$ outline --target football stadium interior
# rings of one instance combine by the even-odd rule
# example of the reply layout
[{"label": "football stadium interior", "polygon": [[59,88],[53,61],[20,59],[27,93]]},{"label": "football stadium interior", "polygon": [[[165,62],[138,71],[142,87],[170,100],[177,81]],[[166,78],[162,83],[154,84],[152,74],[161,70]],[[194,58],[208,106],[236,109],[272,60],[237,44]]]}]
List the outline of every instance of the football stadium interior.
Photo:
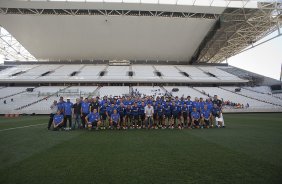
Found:
[{"label": "football stadium interior", "polygon": [[277,31],[280,37],[281,19],[281,3],[277,1],[266,2],[256,1],[186,1],[182,0],[174,1],[153,1],[149,3],[145,1],[130,1],[100,2],[84,1],[80,2],[72,1],[13,1],[3,0],[0,4],[0,18],[2,34],[1,43],[1,52],[5,57],[5,61],[0,70],[1,100],[1,114],[45,114],[49,113],[48,105],[60,95],[74,99],[78,96],[88,97],[97,96],[130,96],[134,90],[146,95],[161,96],[165,94],[182,97],[207,97],[217,95],[223,100],[250,106],[248,109],[226,108],[226,111],[243,112],[282,111],[281,85],[279,81],[255,74],[223,63],[226,59],[247,49],[269,34]]},{"label": "football stadium interior", "polygon": [[[229,65],[227,59],[265,43],[282,35],[282,0],[73,0],[0,0],[0,54],[5,60],[0,66],[0,183],[48,184],[53,183],[131,183],[162,183],[184,184],[191,183],[245,183],[249,184],[282,183],[282,133],[282,82],[277,80]],[[149,105],[159,98],[157,113],[153,112]],[[201,98],[208,104],[210,109],[200,107]],[[128,99],[125,109],[122,103],[116,104],[117,100]],[[106,96],[112,100],[109,106],[102,100]],[[95,114],[89,111],[95,105],[99,112]],[[168,114],[162,114],[167,103]],[[139,104],[140,112],[136,107],[136,98]],[[117,115],[117,108],[124,117]],[[113,114],[108,115],[108,106]],[[84,108],[89,114],[84,113]],[[200,98],[199,102],[194,98]],[[117,105],[115,110],[112,106]]]}]

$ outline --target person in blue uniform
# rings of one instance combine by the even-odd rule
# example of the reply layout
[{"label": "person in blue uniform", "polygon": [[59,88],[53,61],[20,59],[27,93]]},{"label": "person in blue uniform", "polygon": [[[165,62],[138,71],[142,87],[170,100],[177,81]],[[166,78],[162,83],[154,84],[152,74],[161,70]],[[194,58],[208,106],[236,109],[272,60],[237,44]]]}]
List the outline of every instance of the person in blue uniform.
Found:
[{"label": "person in blue uniform", "polygon": [[99,112],[101,119],[101,123],[102,129],[105,129],[106,126],[107,112],[108,103],[106,102],[101,106],[100,107]]},{"label": "person in blue uniform", "polygon": [[156,125],[160,128],[164,127],[164,109],[162,105],[160,104],[162,103],[158,103],[158,105],[156,111],[158,118],[157,116],[158,120],[158,125]]},{"label": "person in blue uniform", "polygon": [[208,104],[204,105],[204,108],[201,112],[201,114],[203,121],[202,127],[203,126],[207,128],[211,127],[210,126],[211,111],[209,110],[207,105]]},{"label": "person in blue uniform", "polygon": [[218,118],[220,118],[221,113],[222,115],[220,107],[219,108],[215,102],[214,105],[211,111],[212,115],[212,119],[214,123],[215,122],[216,127],[218,127],[218,121],[215,120]]},{"label": "person in blue uniform", "polygon": [[139,117],[140,121],[139,126],[145,128],[145,105],[144,101],[142,101],[140,106],[139,107]]},{"label": "person in blue uniform", "polygon": [[120,103],[120,106],[118,106],[117,110],[120,116],[120,126],[124,129],[126,129],[127,128],[125,124],[125,112],[126,108],[123,103]]},{"label": "person in blue uniform", "polygon": [[81,104],[81,113],[82,127],[85,128],[86,128],[86,126],[85,117],[89,114],[90,110],[90,103],[89,103],[87,98],[85,98],[83,102]]},{"label": "person in blue uniform", "polygon": [[62,128],[64,123],[64,117],[62,113],[61,115],[61,110],[56,111],[58,112],[53,116],[53,130],[58,130]]},{"label": "person in blue uniform", "polygon": [[137,125],[138,125],[139,117],[139,109],[136,102],[133,103],[135,104],[131,107],[132,119],[132,128],[138,128]]},{"label": "person in blue uniform", "polygon": [[60,97],[59,102],[57,104],[58,111],[59,109],[62,115],[63,114],[64,106],[64,104],[65,102],[63,97]]},{"label": "person in blue uniform", "polygon": [[195,101],[194,100],[192,106],[193,104],[193,108],[196,108],[197,111],[200,112],[200,104],[198,99],[196,96]]},{"label": "person in blue uniform", "polygon": [[192,125],[189,125],[189,109],[186,103],[182,106],[181,110],[182,116],[183,121],[182,119],[183,124],[182,127],[188,127]]},{"label": "person in blue uniform", "polygon": [[[158,118],[157,113],[154,113],[153,116],[153,128],[155,128],[157,124]],[[157,105],[156,101],[153,101],[152,104],[152,106],[155,112],[158,112],[156,111],[157,109]]]},{"label": "person in blue uniform", "polygon": [[72,123],[73,111],[73,104],[74,103],[70,102],[70,98],[67,98],[67,103],[66,101],[63,105],[64,119],[64,128],[68,127],[67,126],[67,120],[69,123],[69,129],[73,128],[72,127]]},{"label": "person in blue uniform", "polygon": [[193,101],[192,101],[190,96],[187,96],[187,100],[186,103],[188,107],[189,111],[189,121],[191,124],[191,114],[193,110]]},{"label": "person in blue uniform", "polygon": [[172,114],[172,123],[170,127],[170,128],[174,128],[175,124],[176,126],[176,120],[178,124],[178,128],[181,128],[180,115],[179,117],[180,111],[180,107],[178,105],[177,106],[175,102],[172,102],[171,108]]},{"label": "person in blue uniform", "polygon": [[192,121],[191,119],[191,121],[192,127],[197,128],[201,127],[200,126],[200,114],[194,106],[193,111],[191,114]]},{"label": "person in blue uniform", "polygon": [[119,129],[120,127],[120,115],[118,114],[116,109],[115,108],[112,114],[111,113],[110,123],[111,129],[114,128],[115,128]]},{"label": "person in blue uniform", "polygon": [[128,104],[125,110],[125,123],[127,127],[130,127],[132,120],[131,105]]},{"label": "person in blue uniform", "polygon": [[86,116],[85,119],[85,120],[87,124],[88,129],[91,130],[92,128],[96,128],[97,131],[98,129],[98,128],[100,125],[101,124],[100,117],[99,113],[98,113],[96,108],[93,108],[93,111]]},{"label": "person in blue uniform", "polygon": [[168,128],[171,123],[171,116],[172,118],[171,113],[171,106],[168,100],[167,100],[164,106],[164,117],[165,127]]}]

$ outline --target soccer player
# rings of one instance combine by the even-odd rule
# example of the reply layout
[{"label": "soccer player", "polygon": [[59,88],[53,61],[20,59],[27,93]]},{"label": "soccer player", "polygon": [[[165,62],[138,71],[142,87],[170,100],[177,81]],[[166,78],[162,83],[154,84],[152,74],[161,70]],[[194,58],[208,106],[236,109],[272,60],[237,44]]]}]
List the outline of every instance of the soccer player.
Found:
[{"label": "soccer player", "polygon": [[152,125],[152,118],[154,113],[154,109],[151,105],[149,102],[145,108],[144,113],[145,111],[145,117],[146,125],[145,125],[148,130],[148,128],[150,129]]},{"label": "soccer player", "polygon": [[180,109],[178,105],[177,106],[175,102],[172,102],[171,108],[172,114],[172,125],[171,123],[170,128],[173,129],[176,124],[176,120],[178,123],[178,128],[181,129],[180,116],[179,117],[180,113]]},{"label": "soccer player", "polygon": [[171,110],[171,105],[170,105],[168,100],[167,100],[164,106],[164,116],[165,126],[166,128],[170,126],[169,125],[173,122],[170,121],[172,121]]},{"label": "soccer player", "polygon": [[90,103],[89,103],[87,98],[85,98],[83,102],[81,104],[81,116],[82,124],[83,128],[87,128],[86,127],[85,117],[89,114],[90,110]]},{"label": "soccer player", "polygon": [[64,113],[64,128],[68,127],[67,126],[67,120],[69,123],[69,129],[71,129],[72,125],[73,109],[72,110],[73,104],[74,103],[70,102],[70,98],[67,98],[67,102],[64,103],[64,109],[63,107]]},{"label": "soccer player", "polygon": [[139,114],[139,109],[136,102],[133,103],[135,104],[131,107],[132,119],[132,128],[138,128]]},{"label": "soccer player", "polygon": [[215,124],[217,128],[218,126],[218,121],[215,119],[217,118],[221,117],[220,116],[221,111],[219,107],[218,107],[216,103],[214,103],[214,105],[211,111],[212,113],[213,118],[212,116],[213,121],[215,121]]},{"label": "soccer player", "polygon": [[101,119],[102,129],[105,129],[106,126],[107,112],[108,103],[106,101],[105,104],[104,102],[102,106],[100,106],[100,108],[99,112]]},{"label": "soccer player", "polygon": [[77,97],[76,102],[73,106],[74,118],[75,119],[73,127],[75,129],[77,123],[77,127],[80,128],[81,128],[81,118],[80,120],[81,116],[81,102],[79,97],[78,99]]},{"label": "soccer player", "polygon": [[205,123],[201,125],[207,128],[211,127],[210,126],[211,112],[208,108],[208,107],[207,103],[205,106],[204,104],[204,108],[201,112],[201,115],[204,122]]},{"label": "soccer player", "polygon": [[221,110],[222,106],[222,102],[223,101],[219,100],[217,95],[214,95],[213,105],[214,104],[216,104],[218,108],[220,108]]},{"label": "soccer player", "polygon": [[109,128],[113,129],[114,127],[118,129],[120,128],[120,115],[118,114],[116,109],[114,109],[113,113],[111,115],[110,121],[110,125],[111,127]]},{"label": "soccer player", "polygon": [[125,123],[127,127],[130,127],[132,119],[132,115],[131,110],[132,112],[131,105],[128,104],[125,110]]},{"label": "soccer player", "polygon": [[186,103],[182,106],[181,110],[181,114],[183,119],[182,122],[183,122],[182,127],[190,127],[191,125],[189,122],[189,109]]},{"label": "soccer player", "polygon": [[126,109],[123,103],[120,103],[120,105],[117,109],[120,116],[120,126],[124,128],[122,129],[127,129],[125,122],[125,109]]},{"label": "soccer player", "polygon": [[114,103],[111,103],[110,106],[107,107],[107,112],[106,110],[107,113],[107,117],[109,121],[112,113],[113,115],[113,111],[116,109],[117,109]]},{"label": "soccer player", "polygon": [[191,101],[191,97],[189,96],[187,96],[187,100],[186,103],[188,107],[189,111],[189,122],[191,125],[191,114],[193,110],[193,101]]},{"label": "soccer player", "polygon": [[51,111],[49,120],[48,125],[48,129],[49,131],[52,124],[53,120],[53,118],[57,112],[58,111],[57,102],[55,99],[54,101],[50,107]]},{"label": "soccer player", "polygon": [[193,108],[196,108],[197,111],[200,112],[200,104],[198,98],[196,97],[194,102],[193,103]]},{"label": "soccer player", "polygon": [[205,102],[204,102],[202,97],[200,97],[199,105],[200,109],[200,113],[204,108]]},{"label": "soccer player", "polygon": [[58,130],[62,128],[64,124],[64,117],[60,110],[59,109],[55,115],[54,114],[53,121],[53,130]]},{"label": "soccer player", "polygon": [[140,125],[139,123],[140,127],[146,128],[145,127],[145,121],[144,123],[145,119],[145,105],[144,101],[142,101],[140,106],[139,107],[139,111]]},{"label": "soccer player", "polygon": [[92,102],[90,104],[91,112],[93,112],[93,109],[97,109],[97,112],[99,112],[99,107],[100,105],[96,97],[94,97]]},{"label": "soccer player", "polygon": [[97,131],[101,123],[100,118],[100,117],[99,113],[98,113],[96,108],[93,108],[93,111],[86,116],[85,119],[85,120],[87,124],[88,129],[91,130],[92,128],[96,128]]},{"label": "soccer player", "polygon": [[159,127],[160,128],[164,127],[164,109],[161,104],[162,103],[158,103],[157,110],[156,108],[157,114],[158,124],[155,128],[157,129]]},{"label": "soccer player", "polygon": [[58,111],[59,109],[62,115],[63,114],[64,104],[65,102],[63,98],[64,97],[60,97],[59,102],[57,104]]},{"label": "soccer player", "polygon": [[[154,113],[153,116],[153,123],[154,129],[156,127],[158,118],[157,113]],[[153,109],[156,111],[157,110],[157,106],[156,101],[153,101],[152,104]]]},{"label": "soccer player", "polygon": [[197,110],[195,106],[193,109],[193,113],[192,111],[191,116],[192,120],[191,121],[192,127],[199,128],[200,126],[200,114]]}]

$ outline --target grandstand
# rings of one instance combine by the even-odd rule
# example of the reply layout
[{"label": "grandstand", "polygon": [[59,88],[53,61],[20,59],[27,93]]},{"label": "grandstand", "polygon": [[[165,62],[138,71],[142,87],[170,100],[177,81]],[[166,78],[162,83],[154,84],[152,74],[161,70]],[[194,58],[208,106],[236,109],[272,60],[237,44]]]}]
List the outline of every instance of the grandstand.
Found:
[{"label": "grandstand", "polygon": [[[4,57],[4,62],[0,67],[0,184],[32,183],[65,183],[69,184],[86,183],[162,183],[246,183],[251,184],[282,183],[282,148],[281,144],[282,134],[282,94],[281,81],[276,80],[229,65],[227,60],[231,57],[260,45],[282,35],[282,0],[0,0],[0,59]],[[151,104],[154,98],[158,101],[157,113],[152,114],[149,105],[144,108],[142,104]],[[99,115],[88,114],[88,109],[99,109]],[[112,108],[104,106],[107,100],[115,103]],[[55,120],[63,124],[62,128],[56,129]],[[110,116],[114,108],[118,110],[119,115]],[[74,104],[77,98],[84,99],[84,103]],[[140,106],[129,109],[131,103],[136,102]],[[176,106],[167,105],[165,101],[176,102]],[[60,99],[59,103],[50,108],[54,101]],[[184,103],[190,95],[192,102]],[[152,126],[143,127],[151,121]],[[120,120],[113,121],[120,115]],[[206,104],[209,109],[202,108]],[[191,112],[191,106],[196,108]]]},{"label": "grandstand", "polygon": [[[0,113],[31,114],[48,114],[50,104],[60,96],[69,97],[73,102],[77,97],[110,96],[125,96],[136,94],[155,97],[164,95],[176,97],[208,98],[216,94],[224,101],[241,104],[245,107],[247,103],[250,108],[238,109],[228,106],[224,107],[226,112],[241,112],[282,111],[281,88],[281,82],[221,63],[226,59],[255,45],[258,40],[275,31],[280,30],[281,25],[281,3],[277,1],[182,1],[184,0],[165,2],[161,1],[149,3],[143,0],[121,1],[123,0],[94,2],[86,0],[82,2],[64,1],[15,1],[3,0],[0,4],[0,14],[1,30],[5,28],[6,34],[2,31],[1,52],[6,59],[0,70],[1,100]],[[11,38],[14,44],[9,44],[9,39],[4,39],[8,34]],[[28,92],[26,88],[34,88]]]}]

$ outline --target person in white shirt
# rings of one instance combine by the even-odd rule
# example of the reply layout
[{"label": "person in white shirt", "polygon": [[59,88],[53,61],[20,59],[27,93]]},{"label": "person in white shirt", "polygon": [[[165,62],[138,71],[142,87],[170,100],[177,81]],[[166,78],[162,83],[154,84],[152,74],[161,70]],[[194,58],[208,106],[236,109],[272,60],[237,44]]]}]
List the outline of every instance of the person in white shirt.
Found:
[{"label": "person in white shirt", "polygon": [[49,120],[48,125],[48,129],[49,131],[52,124],[54,115],[56,114],[58,110],[57,102],[55,99],[54,101],[50,107],[50,109],[51,111]]},{"label": "person in white shirt", "polygon": [[152,122],[152,118],[154,113],[154,108],[150,105],[152,104],[148,103],[145,108],[144,110],[145,114],[146,129],[147,128],[151,128],[152,124],[153,120]]}]

